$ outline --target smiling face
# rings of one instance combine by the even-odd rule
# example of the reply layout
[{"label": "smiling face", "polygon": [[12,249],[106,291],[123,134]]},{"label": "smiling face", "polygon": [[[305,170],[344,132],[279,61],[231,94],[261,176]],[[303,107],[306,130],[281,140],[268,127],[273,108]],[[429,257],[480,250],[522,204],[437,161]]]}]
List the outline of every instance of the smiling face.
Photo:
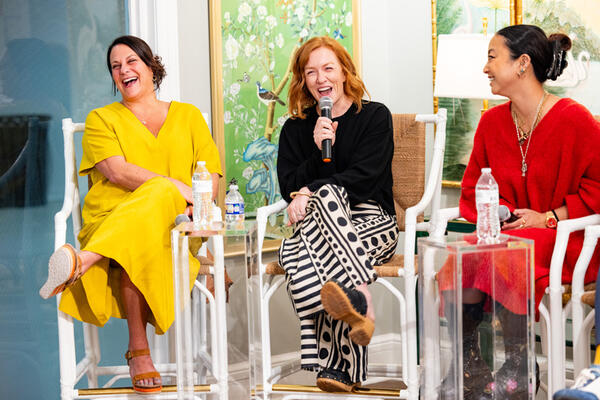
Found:
[{"label": "smiling face", "polygon": [[344,83],[346,80],[342,67],[337,57],[333,51],[327,47],[319,47],[311,52],[307,63],[304,68],[304,73],[305,83],[308,90],[317,102],[322,97],[327,96],[331,98],[333,102],[333,116],[337,116],[348,108],[351,103],[351,99],[345,95],[344,88]]},{"label": "smiling face", "polygon": [[129,101],[154,93],[153,75],[152,71],[131,48],[123,44],[118,44],[113,47],[110,53],[110,58],[111,74],[117,88],[125,101]]},{"label": "smiling face", "polygon": [[510,97],[511,90],[516,83],[519,82],[519,73],[522,67],[527,68],[527,61],[523,56],[516,59],[512,58],[509,48],[506,46],[504,37],[500,35],[495,35],[490,41],[488,49],[488,61],[484,67],[483,72],[488,75],[492,93],[505,96]]}]

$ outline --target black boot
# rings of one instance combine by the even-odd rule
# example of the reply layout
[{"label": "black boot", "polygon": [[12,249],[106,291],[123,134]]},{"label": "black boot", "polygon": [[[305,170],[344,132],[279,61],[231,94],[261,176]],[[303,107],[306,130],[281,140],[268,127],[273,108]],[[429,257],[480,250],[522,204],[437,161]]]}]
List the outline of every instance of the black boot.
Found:
[{"label": "black boot", "polygon": [[[463,304],[463,324],[463,396],[464,400],[486,400],[491,399],[491,384],[493,380],[491,372],[481,355],[478,340],[478,335],[477,328],[483,319],[483,302],[475,304]],[[454,380],[455,374],[454,366],[456,360],[452,360],[450,369],[441,384],[439,395],[440,400],[453,399],[459,398]],[[451,335],[453,334],[455,321],[454,311],[455,307],[452,303],[447,305],[445,314],[448,321],[448,328]]]},{"label": "black boot", "polygon": [[[515,314],[500,305],[499,319],[502,326],[505,351],[505,362],[495,374],[495,381],[493,385],[493,391],[495,398],[519,400],[528,398],[530,389],[530,382],[528,378],[527,316]],[[536,361],[535,367],[536,369],[536,394],[539,387],[539,368]]]}]

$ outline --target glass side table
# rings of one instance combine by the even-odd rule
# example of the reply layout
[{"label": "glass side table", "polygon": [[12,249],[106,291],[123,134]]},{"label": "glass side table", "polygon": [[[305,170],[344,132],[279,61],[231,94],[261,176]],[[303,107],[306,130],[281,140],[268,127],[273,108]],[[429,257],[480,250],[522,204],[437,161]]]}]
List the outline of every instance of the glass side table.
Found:
[{"label": "glass side table", "polygon": [[[181,223],[171,231],[173,262],[175,308],[175,349],[178,399],[194,399],[207,393],[215,393],[219,399],[228,399],[228,376],[226,298],[224,271],[224,250],[226,246],[244,246],[246,269],[250,270],[257,259],[256,225],[254,221],[246,221],[243,230],[226,230],[222,222],[213,222],[210,230],[195,231],[192,222]],[[215,294],[214,298],[204,289],[200,289],[209,299],[211,311],[212,344],[210,357],[197,357],[198,352],[194,350],[193,335],[192,300],[190,294],[191,284],[189,274],[189,249],[190,241],[198,241],[206,238],[214,256],[214,264],[210,269],[214,279]],[[207,359],[217,384],[194,386],[199,375],[197,369],[202,363],[206,364]],[[250,397],[249,387],[245,399]]]},{"label": "glass side table", "polygon": [[420,362],[422,369],[420,394],[422,399],[456,399],[471,398],[502,399],[507,398],[534,399],[536,383],[535,368],[533,241],[501,234],[497,244],[477,244],[477,237],[473,234],[463,236],[457,241],[447,243],[421,238],[418,242],[419,270],[419,320]]}]

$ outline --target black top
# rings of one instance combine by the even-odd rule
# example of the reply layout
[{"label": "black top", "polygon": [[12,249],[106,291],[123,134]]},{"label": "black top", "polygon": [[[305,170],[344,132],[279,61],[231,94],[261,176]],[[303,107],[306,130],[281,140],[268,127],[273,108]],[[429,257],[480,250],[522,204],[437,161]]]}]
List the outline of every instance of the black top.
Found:
[{"label": "black top", "polygon": [[384,104],[374,102],[364,102],[360,113],[356,113],[357,107],[353,104],[342,116],[332,119],[338,122],[335,144],[332,148],[332,162],[324,163],[321,159],[321,152],[314,143],[313,132],[318,115],[315,107],[308,109],[306,119],[287,119],[280,134],[277,170],[281,194],[286,201],[291,202],[290,193],[306,186],[313,192],[325,184],[333,184],[344,187],[348,193],[351,206],[373,199],[390,215],[395,215],[393,202],[391,162],[393,155],[393,130],[391,113]]}]

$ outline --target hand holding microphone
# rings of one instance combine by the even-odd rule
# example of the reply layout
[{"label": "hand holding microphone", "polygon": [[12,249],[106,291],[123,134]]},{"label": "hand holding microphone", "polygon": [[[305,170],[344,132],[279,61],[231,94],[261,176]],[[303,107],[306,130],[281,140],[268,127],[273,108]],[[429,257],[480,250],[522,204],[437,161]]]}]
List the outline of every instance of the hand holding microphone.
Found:
[{"label": "hand holding microphone", "polygon": [[315,141],[319,146],[319,139],[322,153],[322,158],[323,162],[330,162],[332,159],[332,139],[328,137],[321,140],[319,136],[324,134],[328,136],[327,133],[335,134],[335,131],[337,126],[337,122],[331,123],[332,115],[332,111],[333,103],[330,97],[325,96],[319,99],[319,108],[321,117],[327,118],[329,121],[318,120],[314,131],[315,137]]}]

